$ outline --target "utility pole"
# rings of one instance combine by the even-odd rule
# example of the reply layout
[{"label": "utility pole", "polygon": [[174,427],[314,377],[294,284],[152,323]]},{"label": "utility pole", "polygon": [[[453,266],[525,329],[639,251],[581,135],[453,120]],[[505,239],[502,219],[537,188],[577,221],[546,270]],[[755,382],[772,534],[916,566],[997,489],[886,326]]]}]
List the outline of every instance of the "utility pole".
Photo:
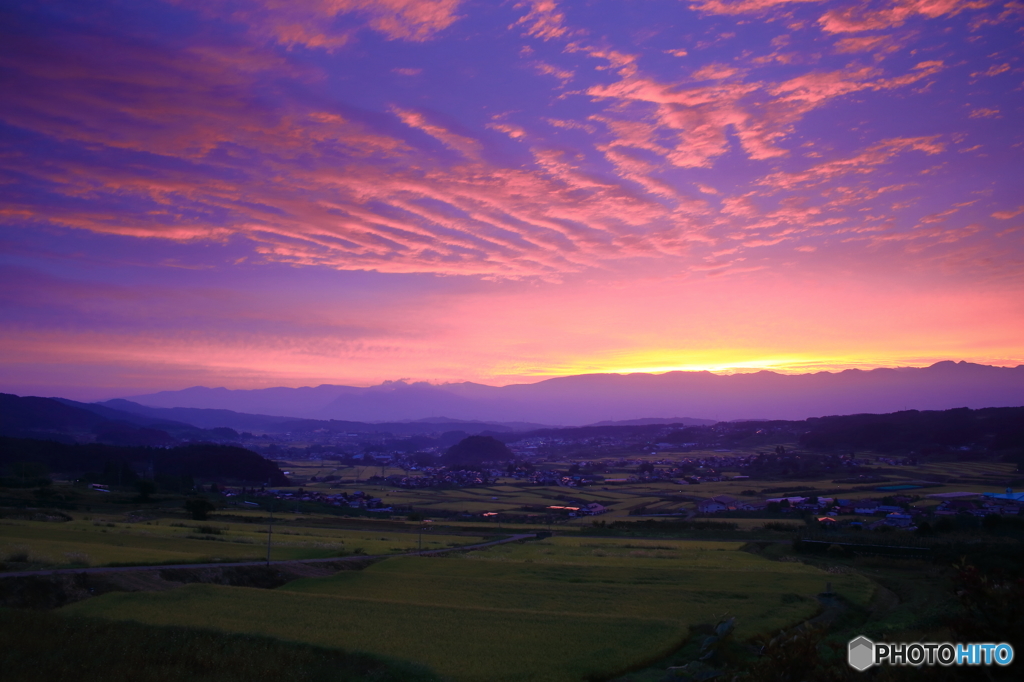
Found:
[{"label": "utility pole", "polygon": [[266,561],[268,568],[270,564],[271,552],[272,524],[273,522],[273,503],[268,501],[268,506],[270,513],[268,529],[267,552],[267,557]]}]

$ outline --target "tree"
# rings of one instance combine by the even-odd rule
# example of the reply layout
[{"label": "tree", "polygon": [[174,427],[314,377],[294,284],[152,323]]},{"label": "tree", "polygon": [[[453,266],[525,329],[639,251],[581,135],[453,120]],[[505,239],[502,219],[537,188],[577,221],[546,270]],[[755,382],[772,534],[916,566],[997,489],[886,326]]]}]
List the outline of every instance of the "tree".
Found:
[{"label": "tree", "polygon": [[477,466],[486,461],[506,461],[515,457],[505,444],[494,437],[477,435],[465,438],[448,449],[444,456],[445,463],[453,467],[460,467]]},{"label": "tree", "polygon": [[195,496],[187,499],[184,506],[191,515],[193,520],[207,520],[209,513],[215,510],[215,506],[204,497]]},{"label": "tree", "polygon": [[150,502],[151,500],[150,495],[156,491],[157,487],[154,481],[148,480],[140,480],[136,482],[135,486],[139,493],[136,499],[139,502]]}]

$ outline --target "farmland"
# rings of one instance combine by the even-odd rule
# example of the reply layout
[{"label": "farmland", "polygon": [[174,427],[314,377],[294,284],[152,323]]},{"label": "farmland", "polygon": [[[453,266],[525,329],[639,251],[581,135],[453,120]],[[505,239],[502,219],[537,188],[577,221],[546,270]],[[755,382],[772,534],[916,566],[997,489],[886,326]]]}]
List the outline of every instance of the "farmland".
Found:
[{"label": "farmland", "polygon": [[[928,462],[898,466],[880,462],[872,466],[872,475],[886,483],[837,483],[835,475],[804,476],[774,481],[742,479],[703,482],[697,486],[675,480],[637,480],[634,476],[628,480],[573,488],[529,484],[510,478],[501,478],[493,485],[451,489],[412,489],[392,487],[377,477],[371,488],[366,476],[381,474],[382,468],[323,464],[313,461],[287,461],[282,464],[292,473],[292,480],[307,491],[353,492],[368,489],[386,505],[415,511],[424,515],[459,516],[460,525],[482,520],[481,515],[486,512],[497,512],[507,525],[523,515],[533,515],[535,524],[544,523],[544,511],[548,506],[597,502],[608,509],[600,518],[607,522],[630,519],[639,508],[646,514],[686,514],[694,510],[696,501],[719,495],[727,495],[754,502],[769,496],[766,489],[778,494],[790,489],[805,495],[840,496],[853,500],[880,496],[879,486],[909,484],[918,495],[955,491],[976,492],[1000,492],[1017,476],[1013,462],[972,462],[968,467],[958,461]],[[741,470],[734,462],[754,454],[755,450],[737,449],[728,453],[696,451],[684,453],[666,451],[655,457],[635,452],[636,461],[648,461],[660,458],[704,458],[719,472],[734,474]],[[606,475],[611,478],[632,476],[633,467],[611,468],[612,461],[593,460],[608,467]],[[573,526],[590,525],[591,519],[556,517],[552,521]],[[561,470],[569,469],[573,460],[551,460],[543,466]],[[337,476],[339,480],[329,483],[307,482],[314,476],[321,478],[327,475]],[[384,476],[395,474],[395,469],[385,468]],[[936,504],[923,499],[920,504],[924,507]],[[488,525],[493,526],[499,519],[492,519]]]},{"label": "farmland", "polygon": [[819,608],[814,598],[829,578],[838,592],[854,603],[866,604],[874,589],[870,581],[856,575],[832,576],[799,563],[772,562],[743,551],[738,543],[555,539],[493,548],[444,559],[402,558],[384,560],[363,571],[342,573],[331,577],[296,581],[273,591],[196,584],[163,593],[110,594],[63,608],[65,614],[132,620],[155,625],[199,624],[220,630],[357,650],[422,663],[457,682],[533,680],[564,682],[611,674],[669,653],[687,638],[690,627],[727,614],[737,617],[739,635],[745,637],[791,625],[812,615]]},{"label": "farmland", "polygon": [[[0,520],[0,559],[23,555],[26,563],[48,566],[100,566],[122,564],[171,563],[192,563],[266,559],[267,528],[265,524],[221,520],[204,522],[187,520],[183,518],[118,514],[76,514],[64,523],[9,518]],[[279,516],[272,539],[271,560],[300,560],[359,554],[396,554],[422,549],[438,549],[480,541],[479,536],[428,534],[423,538],[407,529],[377,531],[308,526],[311,520],[293,515]]]},{"label": "farmland", "polygon": [[[623,440],[612,449],[556,439],[517,458],[463,469],[449,468],[438,453],[316,456],[314,441],[290,437],[288,450],[274,445],[284,484],[258,483],[224,477],[120,479],[125,470],[44,476],[37,465],[11,465],[0,498],[0,579],[0,604],[45,609],[88,651],[88,637],[138,628],[156,642],[164,631],[183,642],[206,637],[243,653],[268,646],[279,657],[319,669],[351,656],[387,667],[408,664],[452,682],[580,682],[591,679],[662,682],[667,668],[700,663],[729,676],[760,665],[763,642],[777,633],[810,632],[823,655],[860,633],[877,638],[897,632],[929,632],[932,639],[952,637],[943,624],[960,609],[950,580],[976,569],[997,573],[1020,565],[1024,523],[1009,509],[993,515],[983,494],[1016,486],[1017,464],[1006,457],[959,449],[931,459],[871,451],[808,452],[793,441],[677,449]],[[702,648],[714,626],[728,623],[729,645],[709,658]],[[896,528],[869,510],[880,503],[921,525]],[[951,516],[944,500],[979,497]],[[265,559],[270,526],[272,566],[231,566]],[[74,572],[51,576],[23,574],[53,567]],[[465,547],[503,538],[508,543],[473,550]],[[419,549],[440,551],[430,558],[412,555]],[[167,564],[222,564],[166,569]],[[710,507],[722,495],[729,506]]]}]

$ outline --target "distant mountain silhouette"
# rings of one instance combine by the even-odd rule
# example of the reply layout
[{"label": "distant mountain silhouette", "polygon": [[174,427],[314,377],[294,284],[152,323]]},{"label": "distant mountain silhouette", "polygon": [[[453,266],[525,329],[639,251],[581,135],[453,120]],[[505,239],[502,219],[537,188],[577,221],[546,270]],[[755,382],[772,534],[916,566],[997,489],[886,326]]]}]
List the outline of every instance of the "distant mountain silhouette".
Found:
[{"label": "distant mountain silhouette", "polygon": [[443,417],[433,417],[421,419],[371,423],[347,420],[299,419],[291,417],[250,414],[230,410],[186,407],[169,408],[149,407],[123,399],[116,399],[90,405],[99,410],[112,408],[120,412],[130,413],[145,422],[171,419],[203,429],[210,429],[226,427],[240,431],[269,432],[305,432],[325,429],[335,432],[376,433],[390,433],[397,436],[435,434],[456,430],[474,434],[487,431],[498,432],[522,432],[545,427],[549,425],[523,422],[498,423],[475,420],[460,420]]},{"label": "distant mountain silhouette", "polygon": [[663,374],[592,374],[556,378],[534,383],[496,387],[473,383],[442,384],[390,382],[366,388],[324,385],[313,388],[281,388],[242,390],[197,387],[129,398],[133,401],[151,407],[214,408],[307,418],[374,422],[428,419],[432,415],[444,414],[455,420],[499,422],[519,421],[558,425],[576,425],[655,418],[678,419],[677,414],[718,422],[750,417],[797,420],[824,415],[893,412],[906,409],[941,410],[959,407],[981,408],[1024,405],[1024,366],[1005,368],[946,360],[924,368],[889,368],[789,375],[766,371],[746,374],[718,375],[708,372],[671,372]]},{"label": "distant mountain silhouette", "polygon": [[677,424],[687,426],[694,426],[711,425],[717,423],[716,420],[681,417],[673,417],[669,418],[646,418],[614,421],[601,421],[586,426],[635,426],[658,425],[673,425]]},{"label": "distant mountain silhouette", "polygon": [[186,423],[199,428],[206,429],[221,427],[227,427],[242,431],[260,431],[275,430],[282,425],[294,421],[293,417],[243,413],[226,409],[216,409],[189,407],[178,407],[168,408],[147,406],[124,399],[116,399],[94,404],[97,407],[105,407],[151,420],[169,420]]}]

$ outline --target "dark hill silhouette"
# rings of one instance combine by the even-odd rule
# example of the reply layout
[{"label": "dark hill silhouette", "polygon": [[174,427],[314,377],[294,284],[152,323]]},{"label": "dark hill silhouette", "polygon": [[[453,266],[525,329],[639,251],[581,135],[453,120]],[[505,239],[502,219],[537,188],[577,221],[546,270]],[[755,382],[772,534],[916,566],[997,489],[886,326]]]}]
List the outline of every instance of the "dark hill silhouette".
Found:
[{"label": "dark hill silhouette", "polygon": [[79,409],[48,398],[24,397],[0,393],[0,434],[15,436],[37,433],[54,434],[90,434],[111,420],[87,410]]},{"label": "dark hill silhouette", "polygon": [[0,393],[0,435],[12,437],[40,438],[70,443],[95,441],[116,445],[165,447],[177,444],[182,440],[201,441],[237,440],[238,433],[215,429],[205,430],[186,423],[120,411],[103,405],[84,403],[58,398],[24,397]]},{"label": "dark hill silhouette", "polygon": [[478,466],[485,462],[503,462],[514,459],[514,455],[508,447],[501,441],[491,436],[476,435],[466,437],[448,449],[443,458],[443,462],[453,468]]},{"label": "dark hill silhouette", "polygon": [[274,485],[287,485],[288,481],[278,466],[254,452],[236,446],[212,444],[193,444],[172,448],[125,447],[103,444],[68,444],[45,440],[0,437],[0,468],[6,469],[18,462],[36,462],[44,464],[52,471],[71,474],[103,471],[124,466],[151,469],[157,475],[188,476],[199,478],[227,479]]},{"label": "dark hill silhouette", "polygon": [[902,451],[913,450],[925,453],[963,447],[981,446],[992,451],[1005,451],[1024,450],[1024,408],[994,408],[975,410],[959,408],[945,411],[906,411],[889,414],[866,414],[824,417],[805,421],[808,429],[800,438],[801,445],[815,449],[838,449],[842,448],[871,449],[879,451]]}]

